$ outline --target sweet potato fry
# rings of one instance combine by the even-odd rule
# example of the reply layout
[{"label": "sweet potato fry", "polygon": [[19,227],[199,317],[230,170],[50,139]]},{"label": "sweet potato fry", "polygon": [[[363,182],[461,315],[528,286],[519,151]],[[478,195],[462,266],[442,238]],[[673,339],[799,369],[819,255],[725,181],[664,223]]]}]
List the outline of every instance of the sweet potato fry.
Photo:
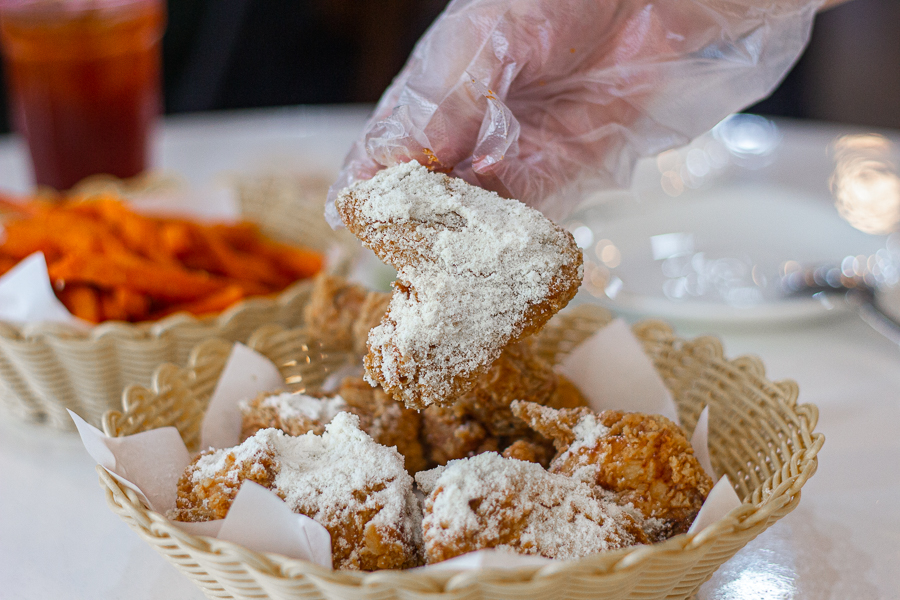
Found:
[{"label": "sweet potato fry", "polygon": [[14,267],[19,261],[18,259],[12,257],[0,255],[0,274],[4,274]]},{"label": "sweet potato fry", "polygon": [[101,309],[100,297],[96,290],[88,286],[75,284],[73,285],[67,285],[61,290],[58,293],[59,298],[70,312],[77,317],[92,323],[100,323],[105,317]]},{"label": "sweet potato fry", "polygon": [[163,315],[173,314],[177,312],[187,312],[199,316],[220,312],[246,297],[244,290],[238,285],[231,285],[218,292],[190,303],[179,304],[175,305],[164,311]]},{"label": "sweet potato fry", "polygon": [[194,245],[193,237],[191,229],[187,224],[179,222],[169,222],[161,224],[160,236],[163,247],[165,251],[169,256],[177,258],[181,256],[192,249]]},{"label": "sweet potato fry", "polygon": [[264,257],[239,252],[233,249],[213,230],[209,228],[200,228],[198,232],[206,245],[210,254],[218,264],[217,272],[226,276],[244,280],[255,280],[265,284],[283,288],[294,279],[282,273]]},{"label": "sweet potato fry", "polygon": [[271,256],[284,268],[297,279],[309,277],[321,271],[324,265],[324,257],[320,254],[303,248],[290,246],[270,241],[265,241],[264,245],[271,248]]},{"label": "sweet potato fry", "polygon": [[56,281],[88,283],[107,288],[123,287],[161,299],[174,302],[195,300],[225,288],[228,283],[202,272],[190,271],[177,267],[156,264],[144,259],[122,255],[109,255],[71,254],[49,265],[48,269],[51,280]]},{"label": "sweet potato fry", "polygon": [[104,292],[101,297],[101,306],[106,319],[136,322],[146,319],[149,314],[149,302],[148,297],[125,288],[117,288]]},{"label": "sweet potato fry", "polygon": [[254,224],[246,222],[241,222],[234,224],[214,224],[209,227],[235,248],[244,252],[253,252],[257,247],[262,235],[258,227]]}]

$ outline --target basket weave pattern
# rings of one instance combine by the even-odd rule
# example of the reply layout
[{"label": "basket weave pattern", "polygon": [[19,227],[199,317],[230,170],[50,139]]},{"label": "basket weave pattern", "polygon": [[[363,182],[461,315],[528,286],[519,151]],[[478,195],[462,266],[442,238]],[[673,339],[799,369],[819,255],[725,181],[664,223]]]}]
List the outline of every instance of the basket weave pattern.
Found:
[{"label": "basket weave pattern", "polygon": [[[85,331],[59,324],[41,323],[26,326],[0,321],[0,409],[21,419],[41,422],[60,429],[74,429],[66,409],[71,409],[90,422],[98,424],[106,410],[119,408],[122,388],[132,384],[149,385],[154,371],[162,363],[186,364],[191,350],[201,341],[216,337],[233,341],[242,341],[263,324],[277,323],[289,328],[302,325],[302,308],[309,296],[311,283],[299,282],[274,298],[255,298],[238,303],[217,317],[197,318],[182,313],[159,321],[134,324],[109,321]],[[343,256],[332,262],[332,270],[340,275],[347,269],[349,258],[356,247],[355,240],[346,232],[333,232],[324,221],[321,207],[325,192],[322,184],[282,177],[270,176],[234,180],[244,218],[257,223],[267,235],[283,241],[299,243],[324,252],[336,248],[343,248]],[[117,189],[116,181],[91,182],[91,190]],[[152,190],[159,182],[151,180],[140,184]]]},{"label": "basket weave pattern", "polygon": [[[802,486],[815,471],[823,436],[813,432],[818,417],[815,405],[797,405],[797,386],[792,382],[768,382],[761,361],[752,357],[725,361],[719,341],[709,337],[687,341],[677,338],[666,324],[650,320],[633,328],[675,397],[683,421],[692,429],[704,405],[710,405],[710,447],[714,468],[730,476],[745,504],[698,534],[678,536],[660,544],[625,549],[543,566],[510,570],[446,571],[418,570],[366,573],[328,570],[306,562],[252,551],[232,543],[186,534],[158,514],[147,509],[132,491],[119,485],[103,468],[97,468],[110,508],[141,536],[212,598],[467,600],[623,599],[683,599],[692,596],[713,571],[763,530],[797,506]],[[196,449],[202,415],[231,347],[225,341],[211,340],[196,348],[186,369],[167,365],[156,373],[152,391],[135,386],[124,393],[124,412],[109,412],[103,419],[103,429],[111,436],[127,435],[165,425],[176,425],[190,448]],[[267,327],[253,335],[248,344],[275,361],[292,388],[316,388],[330,370],[342,364],[348,356],[307,339],[302,329]],[[607,311],[593,306],[581,306],[556,316],[538,337],[539,352],[554,361],[611,319]]]}]

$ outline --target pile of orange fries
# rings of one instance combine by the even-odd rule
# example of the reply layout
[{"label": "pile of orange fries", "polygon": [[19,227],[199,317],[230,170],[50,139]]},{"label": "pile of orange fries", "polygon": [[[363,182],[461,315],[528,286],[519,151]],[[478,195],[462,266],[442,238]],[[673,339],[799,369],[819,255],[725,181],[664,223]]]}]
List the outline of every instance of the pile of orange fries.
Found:
[{"label": "pile of orange fries", "polygon": [[94,324],[111,319],[132,322],[157,319],[181,311],[201,315],[220,312],[243,298],[279,292],[295,281],[315,275],[323,267],[323,256],[313,251],[276,242],[263,236],[254,224],[202,224],[179,218],[148,216],[134,212],[118,197],[107,195],[88,199],[57,202],[35,200],[25,203],[2,202],[6,215],[3,225],[5,235],[0,246],[0,273],[6,272],[27,256],[39,251],[46,257],[50,277],[55,293],[72,314]]}]

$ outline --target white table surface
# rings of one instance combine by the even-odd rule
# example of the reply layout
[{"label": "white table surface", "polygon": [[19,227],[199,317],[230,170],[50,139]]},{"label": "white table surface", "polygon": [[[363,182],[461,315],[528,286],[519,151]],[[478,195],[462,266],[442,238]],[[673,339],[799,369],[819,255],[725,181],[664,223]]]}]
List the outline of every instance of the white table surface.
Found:
[{"label": "white table surface", "polygon": [[[804,489],[800,506],[725,564],[698,594],[702,600],[801,599],[824,600],[900,598],[900,379],[900,350],[853,316],[847,316],[790,327],[716,328],[730,358],[746,353],[762,356],[771,379],[791,378],[799,382],[801,402],[813,402],[821,408],[818,429],[826,435],[817,473]],[[157,554],[107,508],[92,463],[76,436],[0,419],[0,598],[21,599],[80,598],[103,599],[202,599],[200,591]],[[326,109],[299,108],[243,113],[224,113],[168,119],[162,129],[155,164],[182,174],[199,186],[223,170],[245,170],[278,166],[335,171],[348,144],[364,121],[365,112],[358,108]],[[0,189],[28,189],[26,160],[17,141],[0,139]],[[679,328],[682,335],[709,333],[694,327]],[[821,126],[826,139],[834,130]]]}]

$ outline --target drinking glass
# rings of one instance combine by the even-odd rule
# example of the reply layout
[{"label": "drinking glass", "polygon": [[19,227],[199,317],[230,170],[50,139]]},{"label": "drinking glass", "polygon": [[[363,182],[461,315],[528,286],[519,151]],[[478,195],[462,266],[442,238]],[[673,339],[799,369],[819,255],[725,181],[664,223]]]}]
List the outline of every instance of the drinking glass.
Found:
[{"label": "drinking glass", "polygon": [[103,173],[125,178],[136,175],[147,168],[152,129],[160,110],[160,43],[165,24],[165,8],[162,0],[0,0],[0,40],[4,57],[12,120],[15,127],[28,143],[36,184],[67,190],[86,176]]}]

